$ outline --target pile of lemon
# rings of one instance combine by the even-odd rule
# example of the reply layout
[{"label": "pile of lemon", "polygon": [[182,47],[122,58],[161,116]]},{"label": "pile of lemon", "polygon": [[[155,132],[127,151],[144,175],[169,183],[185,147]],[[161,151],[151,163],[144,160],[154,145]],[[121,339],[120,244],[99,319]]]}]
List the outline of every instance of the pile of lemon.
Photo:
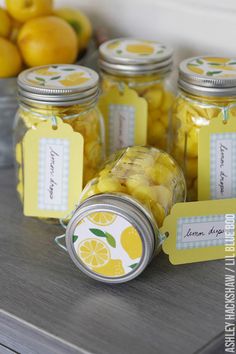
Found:
[{"label": "pile of lemon", "polygon": [[79,54],[86,49],[92,34],[92,28],[91,23],[87,16],[77,9],[66,8],[56,9],[53,8],[53,0],[6,0],[6,9],[0,7],[0,78],[15,77],[24,67],[30,67],[50,64],[65,63],[69,64],[75,62]]}]

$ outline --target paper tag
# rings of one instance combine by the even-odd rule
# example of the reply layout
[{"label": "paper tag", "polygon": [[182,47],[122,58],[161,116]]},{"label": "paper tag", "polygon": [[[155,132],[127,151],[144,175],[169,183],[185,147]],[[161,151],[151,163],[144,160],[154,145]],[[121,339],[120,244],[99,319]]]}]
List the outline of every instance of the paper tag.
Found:
[{"label": "paper tag", "polygon": [[229,119],[225,125],[221,117],[220,117],[211,121],[210,125],[201,128],[199,134],[198,174],[198,200],[205,200],[216,199],[235,198],[236,196],[236,127],[234,119]]},{"label": "paper tag", "polygon": [[216,200],[184,203],[178,203],[172,208],[171,213],[165,220],[161,232],[170,234],[163,244],[163,251],[169,255],[169,259],[172,264],[181,264],[220,259],[224,258],[226,254],[226,247],[231,247],[235,243],[236,203],[236,199],[226,199],[220,201]]},{"label": "paper tag", "polygon": [[147,139],[147,125],[148,109],[146,99],[139,97],[137,93],[126,85],[123,86],[122,91],[117,86],[111,89],[108,94],[101,96],[99,106],[105,121],[106,130],[107,152],[109,154],[121,148],[136,145],[146,145]]},{"label": "paper tag", "polygon": [[32,129],[27,132],[23,140],[24,158],[24,214],[27,216],[32,216],[52,218],[59,218],[64,217],[73,210],[78,202],[80,194],[82,190],[83,166],[83,138],[81,134],[74,132],[72,128],[69,124],[63,123],[61,119],[56,118],[57,123],[56,128],[53,128],[51,120],[39,124],[36,129]]}]

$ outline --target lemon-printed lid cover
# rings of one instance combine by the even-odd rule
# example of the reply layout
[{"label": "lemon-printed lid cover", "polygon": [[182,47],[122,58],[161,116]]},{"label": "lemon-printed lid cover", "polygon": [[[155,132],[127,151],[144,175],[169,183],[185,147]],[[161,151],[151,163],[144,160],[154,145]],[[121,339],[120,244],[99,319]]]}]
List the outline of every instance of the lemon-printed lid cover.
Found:
[{"label": "lemon-printed lid cover", "polygon": [[56,100],[60,98],[75,99],[77,93],[81,98],[81,95],[85,95],[88,91],[90,95],[97,94],[99,77],[95,71],[86,67],[77,65],[59,64],[61,65],[48,65],[29,69],[22,72],[18,78],[19,94],[30,99],[36,99],[41,100],[46,98],[44,97],[49,97],[50,101],[54,98]]},{"label": "lemon-printed lid cover", "polygon": [[74,213],[66,229],[66,243],[69,254],[76,265],[86,274],[94,279],[109,283],[120,283],[125,282],[134,278],[144,270],[152,258],[155,248],[160,243],[158,238],[159,233],[147,211],[142,205],[128,196],[115,194],[104,193],[92,196],[80,204]]},{"label": "lemon-printed lid cover", "polygon": [[102,211],[98,211],[89,214],[78,223],[73,234],[73,243],[74,251],[79,260],[88,270],[101,276],[102,277],[109,277],[113,278],[125,276],[134,271],[139,264],[141,260],[143,252],[143,247],[142,240],[138,232],[130,222],[121,216],[119,216],[114,213]]},{"label": "lemon-printed lid cover", "polygon": [[116,61],[120,63],[126,62],[130,64],[143,63],[152,63],[161,62],[171,57],[173,53],[172,49],[164,44],[154,41],[136,39],[126,38],[121,38],[108,41],[102,44],[99,49],[100,55],[106,59],[112,62]]},{"label": "lemon-printed lid cover", "polygon": [[222,89],[224,94],[230,88],[236,88],[236,58],[221,57],[213,56],[201,56],[190,58],[185,60],[180,63],[179,72],[179,79],[180,85],[186,83],[190,85],[193,85],[211,88],[213,94],[215,89]]}]

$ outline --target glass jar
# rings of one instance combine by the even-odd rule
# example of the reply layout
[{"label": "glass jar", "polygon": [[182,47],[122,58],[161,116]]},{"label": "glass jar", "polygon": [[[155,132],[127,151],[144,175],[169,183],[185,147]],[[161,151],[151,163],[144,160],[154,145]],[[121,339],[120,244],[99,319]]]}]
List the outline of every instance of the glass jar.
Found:
[{"label": "glass jar", "polygon": [[187,200],[192,201],[197,200],[198,172],[198,135],[201,127],[208,125],[211,120],[220,116],[224,120],[236,115],[236,81],[235,77],[236,67],[236,59],[220,57],[207,57],[196,57],[185,60],[180,64],[179,71],[179,92],[176,101],[173,117],[173,137],[172,154],[179,163],[183,170],[186,178],[188,193]]},{"label": "glass jar", "polygon": [[160,250],[162,239],[159,231],[164,219],[174,204],[185,200],[186,190],[184,176],[177,164],[168,154],[155,148],[149,147],[134,146],[120,150],[107,161],[97,177],[88,183],[81,196],[82,202],[74,213],[67,227],[66,234],[66,240],[67,248],[72,259],[80,269],[93,278],[104,282],[113,283],[125,282],[134,278],[142,272],[155,254]]},{"label": "glass jar", "polygon": [[[168,128],[171,117],[172,108],[174,97],[169,77],[172,65],[172,49],[163,44],[152,41],[143,41],[136,39],[127,39],[123,38],[108,41],[102,44],[99,49],[100,58],[99,63],[101,71],[102,83],[102,90],[105,95],[111,89],[116,86],[122,90],[122,84],[126,84],[130,88],[136,91],[138,95],[146,100],[148,105],[147,120],[147,139],[146,143],[152,146],[166,150],[168,149]],[[130,145],[123,140],[122,145],[120,144],[119,148]],[[112,129],[112,121],[109,128]],[[127,127],[122,128],[127,130]],[[130,135],[126,134],[127,138]]]},{"label": "glass jar", "polygon": [[[49,66],[38,67],[27,70],[21,73],[18,78],[18,86],[19,108],[16,118],[14,132],[16,149],[17,185],[17,190],[23,203],[24,200],[24,162],[23,139],[26,133],[32,129],[37,129],[37,126],[54,118],[59,118],[72,127],[74,131],[80,133],[83,137],[84,144],[83,153],[83,185],[85,185],[96,173],[100,165],[104,158],[104,130],[102,117],[97,107],[97,102],[99,94],[98,82],[99,80],[97,73],[92,70],[85,67],[74,65],[47,65]],[[77,159],[81,159],[80,155]]]}]

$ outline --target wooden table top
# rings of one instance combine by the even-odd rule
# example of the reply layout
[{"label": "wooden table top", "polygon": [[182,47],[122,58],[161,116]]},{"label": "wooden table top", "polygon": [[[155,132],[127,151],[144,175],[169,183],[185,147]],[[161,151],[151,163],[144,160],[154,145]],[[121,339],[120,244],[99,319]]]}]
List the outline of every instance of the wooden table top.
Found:
[{"label": "wooden table top", "polygon": [[171,265],[166,255],[162,254],[157,257],[141,276],[128,283],[120,285],[106,285],[88,278],[77,269],[67,254],[54,243],[54,237],[64,232],[61,227],[47,224],[36,219],[23,217],[20,204],[17,199],[14,184],[14,173],[12,169],[0,170],[0,309],[0,353],[19,352],[25,354],[39,353],[48,354],[54,353],[133,354],[171,354],[213,353],[212,348],[219,344],[219,334],[224,330],[224,261],[217,261],[178,266]]}]

